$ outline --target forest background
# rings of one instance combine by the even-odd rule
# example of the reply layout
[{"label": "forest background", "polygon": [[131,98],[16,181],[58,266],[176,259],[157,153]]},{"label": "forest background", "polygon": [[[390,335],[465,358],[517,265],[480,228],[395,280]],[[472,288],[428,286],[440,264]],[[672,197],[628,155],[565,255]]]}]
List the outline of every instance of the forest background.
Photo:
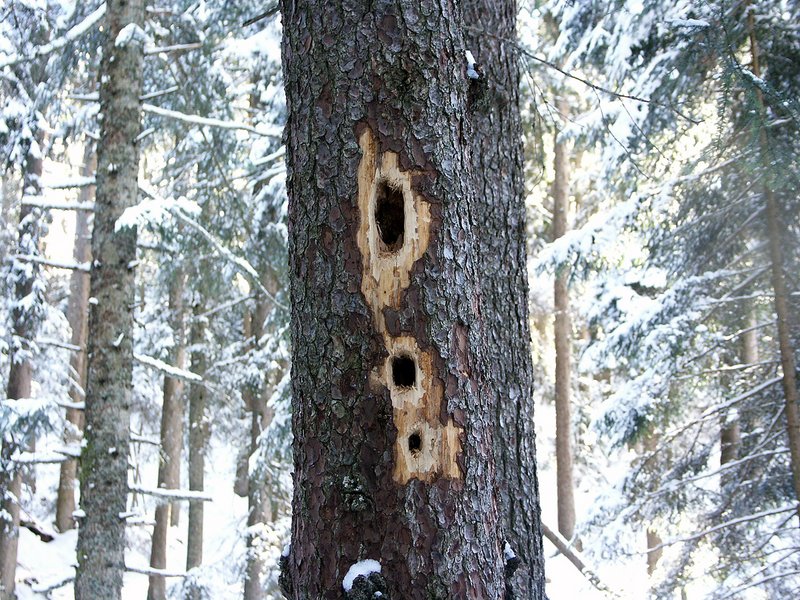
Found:
[{"label": "forest background", "polygon": [[[800,591],[800,533],[797,526],[800,477],[796,371],[799,232],[797,127],[800,122],[800,13],[796,2],[592,1],[520,2],[516,50],[523,75],[522,99],[530,289],[536,405],[537,451],[549,598],[791,598]],[[277,563],[290,534],[291,460],[285,167],[282,134],[285,117],[277,8],[257,2],[155,2],[147,9],[139,203],[119,224],[136,225],[133,402],[131,413],[130,494],[126,500],[125,597],[279,598]],[[92,214],[99,110],[97,90],[103,5],[95,2],[5,0],[0,6],[0,148],[3,164],[0,246],[4,287],[0,312],[0,385],[8,391],[18,382],[10,363],[30,365],[29,389],[0,403],[4,492],[19,474],[20,534],[14,577],[19,598],[72,598],[77,520],[76,456],[80,455]],[[464,71],[481,68],[480,54],[464,58]],[[570,561],[552,543],[569,544]]]}]

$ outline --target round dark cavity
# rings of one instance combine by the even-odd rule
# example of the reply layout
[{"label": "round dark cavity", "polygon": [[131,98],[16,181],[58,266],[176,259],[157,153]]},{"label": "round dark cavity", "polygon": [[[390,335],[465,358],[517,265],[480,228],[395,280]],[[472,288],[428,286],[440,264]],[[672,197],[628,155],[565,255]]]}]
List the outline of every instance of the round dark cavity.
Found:
[{"label": "round dark cavity", "polygon": [[392,358],[392,379],[395,386],[400,387],[411,387],[415,385],[416,381],[416,366],[414,361],[409,355],[399,355]]},{"label": "round dark cavity", "polygon": [[396,252],[402,247],[404,239],[404,200],[402,191],[391,186],[386,182],[380,182],[378,186],[375,217],[380,238],[387,251]]},{"label": "round dark cavity", "polygon": [[416,453],[420,451],[422,446],[422,440],[420,434],[417,432],[410,434],[408,441],[409,449],[412,453]]}]

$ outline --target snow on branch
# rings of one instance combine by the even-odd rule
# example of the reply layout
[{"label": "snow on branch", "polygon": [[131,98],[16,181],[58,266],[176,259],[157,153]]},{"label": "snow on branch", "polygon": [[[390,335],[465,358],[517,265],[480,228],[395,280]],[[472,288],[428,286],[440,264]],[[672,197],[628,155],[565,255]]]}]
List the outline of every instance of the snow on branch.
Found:
[{"label": "snow on branch", "polygon": [[49,598],[49,593],[66,585],[73,582],[75,578],[75,573],[69,573],[64,575],[31,585],[31,590],[35,593],[44,595]]},{"label": "snow on branch", "polygon": [[258,158],[253,161],[254,166],[260,166],[266,164],[283,157],[286,153],[286,148],[284,144],[277,150],[267,155]]},{"label": "snow on branch", "polygon": [[542,531],[543,535],[562,553],[595,588],[616,598],[620,597],[617,593],[612,590],[598,577],[594,571],[587,567],[580,554],[577,550],[570,546],[572,544],[557,532],[552,530],[543,523],[541,523]]},{"label": "snow on branch", "polygon": [[70,270],[76,270],[88,273],[90,271],[90,267],[89,263],[81,263],[58,261],[51,260],[31,255],[24,255],[14,254],[13,258],[20,261],[34,263],[55,268]]},{"label": "snow on branch", "polygon": [[208,126],[226,129],[239,130],[246,131],[257,135],[281,139],[283,133],[281,128],[262,125],[254,127],[245,123],[234,121],[226,121],[214,118],[203,117],[196,115],[192,115],[155,106],[151,104],[145,103],[142,106],[142,110],[149,113],[201,126]]},{"label": "snow on branch", "polygon": [[187,370],[172,366],[158,359],[145,355],[134,353],[134,359],[144,365],[151,367],[164,373],[168,376],[174,379],[178,379],[194,383],[201,383],[204,379],[199,375]]},{"label": "snow on branch", "polygon": [[647,549],[649,553],[666,547],[680,543],[691,542],[723,529],[772,516],[794,511],[795,513],[800,507],[800,503],[795,502],[790,505],[771,510],[767,510],[741,517],[732,519],[706,529],[688,536],[681,537],[666,541]]},{"label": "snow on branch", "polygon": [[51,346],[78,352],[80,352],[84,349],[80,346],[63,342],[49,338],[36,338],[36,344]]},{"label": "snow on branch", "polygon": [[[85,177],[77,177],[69,179],[65,179],[52,183],[45,183],[44,187],[48,189],[64,189],[85,187],[96,184],[94,176],[87,176]],[[84,210],[93,210],[93,204],[92,207]],[[87,205],[90,203],[82,203]],[[23,202],[27,204],[30,202]]]},{"label": "snow on branch", "polygon": [[32,53],[24,55],[16,54],[10,55],[0,58],[0,69],[8,66],[12,66],[23,62],[27,62],[49,54],[64,47],[69,43],[77,39],[83,35],[102,19],[106,11],[106,6],[104,2],[95,11],[90,14],[81,22],[67,32],[62,36],[44,45],[35,47]]},{"label": "snow on branch", "polygon": [[153,488],[135,485],[131,485],[129,488],[131,492],[140,493],[158,498],[165,502],[182,500],[187,501],[196,501],[211,502],[213,499],[210,493],[202,491],[179,489]]},{"label": "snow on branch", "polygon": [[91,212],[95,210],[95,206],[94,202],[80,202],[58,201],[51,201],[40,198],[26,197],[22,202],[23,205],[46,209],[61,210],[86,211]]},{"label": "snow on branch", "polygon": [[203,236],[219,253],[223,257],[233,263],[241,273],[251,280],[265,296],[277,306],[285,310],[289,308],[278,301],[273,294],[271,294],[261,282],[259,275],[255,268],[245,259],[234,254],[227,248],[210,232],[190,217],[178,209],[170,211],[185,224],[190,226]]},{"label": "snow on branch", "polygon": [[142,567],[126,565],[126,571],[150,576],[171,577],[185,577],[187,573],[181,572],[171,571],[144,566]]},{"label": "snow on branch", "polygon": [[56,464],[64,462],[71,458],[67,455],[53,451],[42,451],[34,452],[24,451],[13,454],[10,459],[15,463],[19,465],[50,464]]},{"label": "snow on branch", "polygon": [[195,43],[179,44],[160,47],[146,47],[144,51],[145,55],[154,55],[162,53],[187,51],[202,48],[202,43],[198,42],[193,42]]}]

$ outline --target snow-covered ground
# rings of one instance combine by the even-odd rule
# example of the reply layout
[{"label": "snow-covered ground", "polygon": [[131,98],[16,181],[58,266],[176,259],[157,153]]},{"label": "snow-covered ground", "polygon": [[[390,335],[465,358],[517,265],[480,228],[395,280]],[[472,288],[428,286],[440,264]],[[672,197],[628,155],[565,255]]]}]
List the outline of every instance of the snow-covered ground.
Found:
[{"label": "snow-covered ground", "polygon": [[[206,585],[215,600],[241,598],[246,549],[244,538],[248,499],[237,496],[233,490],[236,456],[235,449],[212,444],[206,463],[206,490],[213,500],[204,504],[204,564],[196,579]],[[40,600],[44,598],[66,600],[74,598],[71,581],[46,593],[47,588],[74,577],[75,551],[78,532],[74,530],[59,534],[53,529],[52,518],[59,472],[58,465],[39,465],[37,469],[37,494],[24,504],[31,509],[31,515],[23,515],[23,520],[33,518],[38,526],[53,537],[53,541],[45,542],[25,527],[21,527],[18,556],[17,591],[20,600]],[[151,525],[144,523],[128,527],[128,548],[126,552],[126,565],[135,568],[146,568],[149,564]],[[185,568],[188,505],[184,502],[181,506],[180,526],[170,529],[167,562],[167,571],[183,573]],[[288,535],[288,518],[278,520],[272,531],[268,532],[265,556],[274,566]],[[133,600],[147,598],[148,575],[128,571],[124,578],[123,598]],[[144,522],[153,521],[154,499],[140,496],[131,496],[129,510],[145,517]],[[157,474],[154,467],[139,473],[140,481],[156,483]],[[167,590],[176,593],[182,584],[181,578],[168,578]],[[150,460],[142,462],[151,465],[156,463]]]}]

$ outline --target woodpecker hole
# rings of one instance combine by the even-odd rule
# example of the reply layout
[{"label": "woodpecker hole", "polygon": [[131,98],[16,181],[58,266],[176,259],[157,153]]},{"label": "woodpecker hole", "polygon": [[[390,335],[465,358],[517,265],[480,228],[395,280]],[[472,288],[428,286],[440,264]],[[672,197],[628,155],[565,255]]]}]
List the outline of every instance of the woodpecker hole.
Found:
[{"label": "woodpecker hole", "polygon": [[408,446],[411,453],[414,454],[418,453],[421,449],[422,445],[422,440],[420,434],[416,432],[410,435],[408,439]]},{"label": "woodpecker hole", "polygon": [[386,251],[396,252],[402,247],[404,240],[404,227],[405,223],[404,204],[404,199],[402,191],[389,185],[386,181],[382,181],[378,184],[375,217],[380,238]]},{"label": "woodpecker hole", "polygon": [[416,381],[416,366],[414,361],[409,355],[402,355],[392,358],[392,379],[395,386],[400,387],[411,387],[415,385]]}]

